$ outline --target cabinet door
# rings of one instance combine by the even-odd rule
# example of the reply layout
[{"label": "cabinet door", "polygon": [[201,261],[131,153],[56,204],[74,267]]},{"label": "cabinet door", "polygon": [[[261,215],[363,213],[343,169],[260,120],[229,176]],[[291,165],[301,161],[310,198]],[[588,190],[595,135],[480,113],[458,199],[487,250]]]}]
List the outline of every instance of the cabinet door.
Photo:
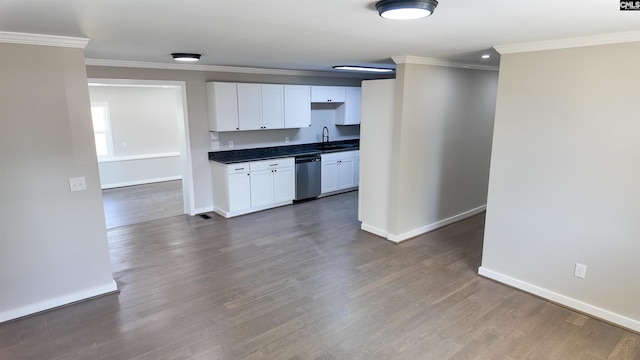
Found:
[{"label": "cabinet door", "polygon": [[261,84],[241,84],[237,84],[238,121],[240,130],[256,130],[261,128],[261,109],[262,105],[261,96]]},{"label": "cabinet door", "polygon": [[321,193],[326,193],[338,190],[338,181],[337,183],[338,176],[337,161],[322,161],[321,182]]},{"label": "cabinet door", "polygon": [[290,201],[294,199],[295,195],[295,176],[294,167],[289,167],[283,168],[274,169],[273,175],[274,191],[274,202],[281,202]]},{"label": "cabinet door", "polygon": [[337,186],[338,190],[354,187],[354,162],[352,158],[347,160],[339,160],[337,166]]},{"label": "cabinet door", "polygon": [[268,169],[266,170],[256,171],[252,171],[250,177],[251,179],[250,184],[251,190],[251,207],[256,207],[265,206],[273,203],[273,175],[272,170]]},{"label": "cabinet door", "polygon": [[298,128],[309,127],[311,124],[311,87],[304,85],[284,85],[284,103],[285,107],[284,112],[284,124],[285,128]]},{"label": "cabinet door", "polygon": [[215,131],[235,131],[239,129],[238,120],[238,104],[236,83],[210,82],[207,85],[207,91],[208,113],[210,130]]},{"label": "cabinet door", "polygon": [[359,186],[359,175],[360,161],[359,157],[356,157],[354,160],[354,186]]},{"label": "cabinet door", "polygon": [[262,129],[278,129],[284,128],[284,86],[275,84],[262,84],[261,87],[262,115]]},{"label": "cabinet door", "polygon": [[248,209],[251,207],[251,195],[250,178],[249,173],[237,173],[229,175],[229,182],[228,186],[229,196],[229,212],[233,212]]},{"label": "cabinet door", "polygon": [[311,101],[317,103],[336,102],[341,103],[345,102],[345,87],[335,86],[312,86],[311,91]]},{"label": "cabinet door", "polygon": [[345,124],[360,124],[361,120],[361,87],[346,87],[345,116]]}]

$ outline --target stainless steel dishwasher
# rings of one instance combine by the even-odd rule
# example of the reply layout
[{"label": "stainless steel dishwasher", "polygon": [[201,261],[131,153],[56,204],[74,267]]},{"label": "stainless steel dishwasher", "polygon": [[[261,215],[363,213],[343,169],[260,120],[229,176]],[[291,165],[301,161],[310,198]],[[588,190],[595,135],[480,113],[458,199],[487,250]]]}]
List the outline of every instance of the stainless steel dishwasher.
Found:
[{"label": "stainless steel dishwasher", "polygon": [[315,198],[321,194],[321,158],[320,154],[309,154],[309,155],[295,156],[296,184],[296,188],[295,201]]}]

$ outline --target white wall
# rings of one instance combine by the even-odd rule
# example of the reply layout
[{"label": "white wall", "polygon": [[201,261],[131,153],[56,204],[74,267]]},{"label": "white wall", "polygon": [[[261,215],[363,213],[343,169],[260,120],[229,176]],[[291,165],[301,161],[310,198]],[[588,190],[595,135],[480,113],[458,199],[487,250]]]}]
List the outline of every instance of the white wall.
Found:
[{"label": "white wall", "polygon": [[103,189],[177,179],[181,179],[179,130],[177,112],[177,90],[173,87],[102,84],[89,87],[91,102],[108,103],[114,155],[106,159],[99,159],[100,180]]},{"label": "white wall", "polygon": [[[630,43],[502,55],[500,73],[483,256],[481,274],[635,330],[640,332],[640,221],[640,124],[637,105],[640,92],[640,43]],[[573,275],[576,262],[587,265],[586,279],[580,279]]]},{"label": "white wall", "polygon": [[[0,191],[0,322],[116,290],[115,283],[112,278],[93,134],[83,50],[75,48],[0,43],[0,157],[2,165],[2,177]],[[86,177],[87,190],[70,193],[69,177]]]},{"label": "white wall", "polygon": [[[368,222],[373,218],[380,219],[380,214],[369,213],[372,218],[362,217],[362,228],[386,237],[393,241],[401,241],[483,211],[486,201],[497,79],[497,73],[493,71],[463,69],[411,63],[398,64],[393,98],[394,106],[382,105],[382,111],[375,116],[393,112],[392,118],[376,120],[377,128],[368,128],[367,115],[377,111],[383,98],[366,89],[363,95],[363,131],[361,135],[361,182],[360,209],[367,208],[386,213],[386,228]],[[368,178],[388,176],[388,189],[380,188],[384,184],[376,179],[379,184],[369,187]],[[382,164],[380,172],[373,162],[369,163],[366,157],[384,158],[390,156],[389,164]],[[388,207],[376,206],[377,196],[388,196]]]},{"label": "white wall", "polygon": [[99,166],[101,188],[105,189],[167,181],[182,179],[181,172],[181,164],[180,153],[169,153],[167,154],[153,154],[150,156],[144,156],[122,157],[115,161],[100,161]]}]

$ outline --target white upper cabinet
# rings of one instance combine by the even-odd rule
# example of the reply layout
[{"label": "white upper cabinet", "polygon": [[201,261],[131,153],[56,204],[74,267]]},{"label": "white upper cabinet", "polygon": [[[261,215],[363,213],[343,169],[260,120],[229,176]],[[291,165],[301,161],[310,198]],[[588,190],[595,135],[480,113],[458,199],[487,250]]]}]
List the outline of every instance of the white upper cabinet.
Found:
[{"label": "white upper cabinet", "polygon": [[337,103],[335,124],[340,125],[352,125],[360,123],[360,87],[324,86],[294,85],[220,82],[207,82],[207,94],[210,130],[219,132],[245,130],[258,130],[292,128],[303,128],[311,126],[311,102],[330,103]]},{"label": "white upper cabinet", "polygon": [[262,129],[281,129],[285,127],[284,106],[284,85],[276,84],[262,84],[261,87],[262,115]]},{"label": "white upper cabinet", "polygon": [[338,125],[355,125],[360,124],[361,112],[361,87],[346,87],[346,98],[344,104],[336,109],[337,112],[335,122]]},{"label": "white upper cabinet", "polygon": [[344,103],[346,99],[346,94],[345,87],[333,86],[311,86],[311,103],[327,103],[331,102],[336,103]]},{"label": "white upper cabinet", "polygon": [[210,131],[235,131],[239,129],[238,118],[238,103],[236,83],[214,82],[209,82],[207,85],[208,111]]},{"label": "white upper cabinet", "polygon": [[284,128],[300,128],[309,127],[311,124],[311,87],[307,85],[284,85]]},{"label": "white upper cabinet", "polygon": [[239,127],[240,130],[257,130],[262,128],[261,111],[262,104],[261,95],[261,84],[252,84],[238,83],[237,86],[238,111]]},{"label": "white upper cabinet", "polygon": [[279,129],[284,128],[284,89],[283,85],[275,84],[255,84],[237,83],[238,101],[239,130]]}]

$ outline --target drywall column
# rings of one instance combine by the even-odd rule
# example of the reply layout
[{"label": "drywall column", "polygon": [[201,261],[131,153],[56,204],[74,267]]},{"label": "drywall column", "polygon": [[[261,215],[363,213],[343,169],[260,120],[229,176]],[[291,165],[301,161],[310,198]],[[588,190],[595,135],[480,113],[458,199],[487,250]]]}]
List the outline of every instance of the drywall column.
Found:
[{"label": "drywall column", "polygon": [[[640,42],[622,44],[502,54],[501,61],[482,266],[479,273],[494,279],[640,332],[640,268],[638,264],[640,257],[640,122],[638,118],[637,98],[640,93]],[[582,279],[573,275],[576,262],[587,266],[586,278]]]},{"label": "drywall column", "polygon": [[[89,103],[89,98],[83,51],[84,41],[66,38],[55,46],[26,45],[0,42],[0,155],[2,167],[2,185],[0,191],[0,322],[117,290],[112,278]],[[88,189],[70,193],[69,178],[84,177]],[[51,37],[35,37],[40,43],[51,41]],[[0,33],[0,39],[22,37]],[[75,47],[64,47],[68,42]]]},{"label": "drywall column", "polygon": [[360,133],[360,181],[358,194],[359,198],[358,205],[358,218],[362,223],[362,229],[386,238],[388,233],[388,207],[389,203],[391,170],[392,164],[391,160],[393,131],[395,85],[396,79],[370,80],[362,82],[362,107]]},{"label": "drywall column", "polygon": [[[366,114],[376,112],[382,99],[370,98],[364,81],[361,145],[361,187],[367,194],[360,195],[360,209],[365,209],[362,228],[395,241],[402,241],[480,212],[485,209],[497,81],[497,73],[493,71],[475,70],[411,63],[398,63],[393,98],[387,101],[394,103],[393,110],[387,111],[387,104],[383,105],[384,113],[394,112],[386,121],[374,120],[375,129],[368,127]],[[381,150],[377,144],[382,144],[389,153],[380,159],[388,164],[380,164],[380,172],[367,165],[367,156],[377,157]],[[375,204],[381,199],[371,200],[378,193],[388,198],[388,206],[382,207]],[[368,180],[379,176],[388,177],[387,183],[378,180]],[[386,213],[386,226],[380,219],[380,212]]]}]

